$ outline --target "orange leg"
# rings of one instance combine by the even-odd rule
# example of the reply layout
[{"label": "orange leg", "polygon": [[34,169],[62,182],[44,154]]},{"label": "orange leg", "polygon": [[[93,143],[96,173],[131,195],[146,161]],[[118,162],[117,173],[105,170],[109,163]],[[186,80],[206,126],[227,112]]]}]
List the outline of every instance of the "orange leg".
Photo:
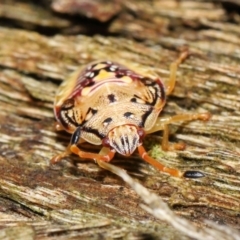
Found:
[{"label": "orange leg", "polygon": [[144,159],[144,160],[152,165],[156,168],[161,171],[169,174],[172,176],[177,177],[194,178],[200,178],[205,176],[202,172],[198,171],[191,170],[183,172],[182,172],[177,169],[170,168],[166,167],[162,164],[153,158],[148,155],[146,151],[142,145],[138,146],[139,155]]},{"label": "orange leg", "polygon": [[185,147],[186,147],[184,143],[179,143],[169,144],[169,130],[168,125],[163,125],[163,137],[161,147],[162,145],[162,149],[166,151],[181,150],[185,149]]},{"label": "orange leg", "polygon": [[[50,161],[51,164],[55,164],[59,162],[65,157],[71,154],[72,153],[71,149],[71,145],[73,144],[70,143],[64,152],[61,153],[53,157]],[[80,138],[79,143],[82,143],[86,141],[82,139],[81,139]],[[57,123],[56,124],[57,126]]]},{"label": "orange leg", "polygon": [[[168,125],[175,122],[182,121],[200,120],[204,120],[205,121],[210,119],[211,115],[208,113],[199,113],[195,114],[181,114],[166,118],[158,118],[155,125],[148,132],[147,130],[147,134],[161,130],[163,130],[163,134],[162,147],[163,150],[181,150],[185,148],[185,144],[181,143],[177,143],[170,145],[169,142],[168,137],[169,139],[169,134]],[[182,172],[176,169],[174,169],[166,167],[148,155],[145,149],[140,145],[138,148],[139,153],[142,158],[149,163],[161,171],[168,173],[173,176],[177,177],[196,178],[204,177],[204,174],[198,171],[191,171]]]},{"label": "orange leg", "polygon": [[[92,153],[83,151],[78,148],[77,145],[78,144],[85,141],[81,138],[81,127],[77,127],[73,134],[72,135],[70,143],[67,148],[64,152],[56,156],[51,159],[51,164],[54,164],[60,161],[61,161],[61,159],[70,154],[73,153],[81,157],[82,158],[92,159],[96,161],[99,160],[105,161],[108,162],[114,157],[116,151],[103,147],[99,154]],[[60,128],[61,127],[57,122],[56,127],[56,128]]]},{"label": "orange leg", "polygon": [[83,151],[79,149],[76,145],[70,145],[69,143],[69,145],[65,151],[55,156],[51,159],[51,164],[55,164],[62,160],[62,158],[63,158],[73,153],[81,157],[82,158],[96,160],[100,160],[108,162],[114,157],[115,153],[114,151],[113,151],[108,150],[107,152],[105,148],[102,148],[99,154],[92,153]]},{"label": "orange leg", "polygon": [[211,115],[208,113],[196,113],[194,114],[181,114],[170,117],[164,118],[159,117],[156,122],[154,126],[148,131],[147,130],[147,134],[162,130],[163,130],[163,134],[162,147],[163,150],[181,150],[185,148],[185,144],[181,143],[177,143],[172,145],[169,145],[169,134],[168,125],[175,122],[184,121],[201,120],[205,121],[210,119]]},{"label": "orange leg", "polygon": [[171,93],[173,90],[175,86],[177,70],[179,65],[188,57],[189,53],[188,51],[185,51],[182,53],[181,54],[177,60],[170,65],[170,75],[168,80],[166,84],[166,93],[167,95],[171,94]]},{"label": "orange leg", "polygon": [[53,157],[50,161],[51,164],[55,164],[61,161],[62,159],[63,158],[71,154],[70,145],[68,145],[67,149],[63,152]]},{"label": "orange leg", "polygon": [[[111,160],[114,156],[115,155],[115,151],[112,151],[110,150],[105,154],[104,155],[100,154],[91,153],[80,150],[76,145],[71,145],[70,148],[71,152],[72,152],[82,158],[91,159],[96,160],[94,161],[101,160],[107,162],[111,161]],[[100,152],[101,154],[101,151]]]},{"label": "orange leg", "polygon": [[169,173],[171,175],[177,177],[182,177],[183,175],[183,173],[176,169],[174,169],[166,167],[153,158],[148,155],[146,151],[142,145],[141,144],[138,148],[139,153],[142,158],[147,162],[154,166],[155,167],[159,170],[163,172]]}]

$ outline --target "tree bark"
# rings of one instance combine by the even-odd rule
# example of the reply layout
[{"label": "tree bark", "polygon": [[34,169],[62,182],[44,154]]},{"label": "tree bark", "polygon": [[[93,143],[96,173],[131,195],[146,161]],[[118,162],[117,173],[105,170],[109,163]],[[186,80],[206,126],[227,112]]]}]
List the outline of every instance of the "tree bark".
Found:
[{"label": "tree bark", "polygon": [[[0,87],[0,227],[0,239],[194,239],[213,239],[214,234],[220,239],[240,239],[239,229],[240,223],[240,143],[240,100],[239,96],[240,76],[240,32],[239,1],[233,1],[113,1],[106,6],[105,1],[89,1],[87,6],[83,1],[65,1],[68,5],[63,7],[60,0],[42,1],[34,4],[30,1],[11,1],[0,2]],[[94,161],[84,160],[72,154],[54,166],[50,166],[50,159],[67,148],[71,136],[65,132],[56,132],[54,126],[53,102],[57,86],[75,69],[94,60],[109,59],[127,66],[134,64],[140,69],[159,76],[165,83],[169,75],[169,66],[185,48],[191,53],[178,70],[176,86],[161,114],[162,117],[185,113],[210,112],[212,116],[208,122],[196,121],[172,124],[170,128],[171,132],[170,142],[186,142],[186,150],[163,152],[160,146],[162,138],[161,132],[145,136],[144,145],[152,156],[168,167],[173,167],[182,171],[189,170],[197,170],[204,173],[206,177],[194,180],[172,177],[158,171],[144,161],[136,154],[128,158],[117,155],[110,164],[126,170],[133,180],[123,180],[114,174],[99,167]],[[97,152],[99,148],[85,142],[82,147],[88,151]]]}]

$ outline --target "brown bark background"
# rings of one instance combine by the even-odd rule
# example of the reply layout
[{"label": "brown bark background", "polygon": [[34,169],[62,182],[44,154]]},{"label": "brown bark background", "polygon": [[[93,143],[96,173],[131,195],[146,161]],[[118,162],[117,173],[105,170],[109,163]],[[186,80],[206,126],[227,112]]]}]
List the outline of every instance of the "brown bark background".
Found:
[{"label": "brown bark background", "polygon": [[[0,2],[0,185],[0,239],[194,239],[214,239],[214,234],[219,239],[240,239],[240,142],[240,14],[240,2],[236,0],[209,1],[201,0],[184,1],[170,0],[135,0],[129,1],[117,0],[107,1],[61,0],[23,1],[6,0]],[[65,149],[70,139],[70,135],[64,132],[56,132],[54,128],[53,101],[57,86],[76,68],[91,61],[101,59],[110,59],[128,65],[134,63],[150,72],[157,73],[164,80],[168,79],[170,63],[176,59],[180,51],[187,48],[191,51],[191,56],[179,67],[176,87],[162,113],[163,116],[171,116],[179,113],[210,112],[213,117],[207,122],[196,121],[171,125],[171,142],[183,141],[188,145],[184,151],[164,152],[160,149],[161,132],[146,137],[144,144],[153,156],[167,166],[177,168],[181,170],[196,169],[205,173],[207,177],[195,180],[178,179],[161,173],[139,158],[137,154],[127,158],[117,155],[111,163],[126,170],[133,179],[136,187],[137,182],[149,190],[146,194],[143,189],[133,189],[124,181],[114,174],[101,168],[92,161],[80,159],[73,155],[67,157],[60,163],[53,167],[48,164],[52,157]],[[84,144],[82,148],[98,152],[98,147]],[[164,213],[158,214],[162,200],[168,205],[162,205]],[[178,226],[187,225],[190,231]]]}]

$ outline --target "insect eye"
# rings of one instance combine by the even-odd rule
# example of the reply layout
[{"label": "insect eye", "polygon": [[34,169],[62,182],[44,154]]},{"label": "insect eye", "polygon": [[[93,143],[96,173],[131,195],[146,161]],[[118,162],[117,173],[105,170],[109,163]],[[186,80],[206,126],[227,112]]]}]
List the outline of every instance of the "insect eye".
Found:
[{"label": "insect eye", "polygon": [[137,131],[137,132],[139,136],[141,142],[145,136],[145,131],[141,128],[140,127]]},{"label": "insect eye", "polygon": [[106,137],[102,139],[102,145],[105,147],[110,147],[110,142],[108,137]]}]

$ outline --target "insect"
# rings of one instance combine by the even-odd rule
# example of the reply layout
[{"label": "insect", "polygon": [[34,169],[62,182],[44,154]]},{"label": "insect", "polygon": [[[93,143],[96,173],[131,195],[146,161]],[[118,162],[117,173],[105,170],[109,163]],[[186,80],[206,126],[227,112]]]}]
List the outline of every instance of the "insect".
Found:
[{"label": "insect", "polygon": [[[174,90],[177,69],[180,63],[188,56],[188,52],[183,52],[176,61],[171,64],[170,69],[170,76],[165,87],[159,78],[152,78],[142,70],[129,68],[111,61],[100,61],[92,63],[74,72],[71,77],[62,83],[56,95],[54,106],[54,111],[57,122],[56,127],[57,130],[64,130],[72,134],[69,146],[67,147],[66,151],[52,158],[51,163],[56,163],[69,154],[73,153],[84,159],[92,159],[98,162],[103,161],[109,162],[117,152],[125,156],[130,156],[137,148],[141,158],[151,164],[158,169],[171,175],[177,177],[195,178],[204,176],[204,174],[198,171],[188,171],[182,172],[176,169],[166,167],[152,157],[148,155],[142,144],[145,135],[151,133],[161,130],[163,131],[162,150],[178,150],[183,149],[185,145],[180,143],[169,144],[168,139],[169,132],[168,125],[177,121],[206,120],[210,119],[210,113],[204,113],[182,114],[164,118],[158,116],[166,102],[166,97]],[[102,145],[103,147],[100,153],[85,152],[78,147],[84,140],[95,145]]]}]

